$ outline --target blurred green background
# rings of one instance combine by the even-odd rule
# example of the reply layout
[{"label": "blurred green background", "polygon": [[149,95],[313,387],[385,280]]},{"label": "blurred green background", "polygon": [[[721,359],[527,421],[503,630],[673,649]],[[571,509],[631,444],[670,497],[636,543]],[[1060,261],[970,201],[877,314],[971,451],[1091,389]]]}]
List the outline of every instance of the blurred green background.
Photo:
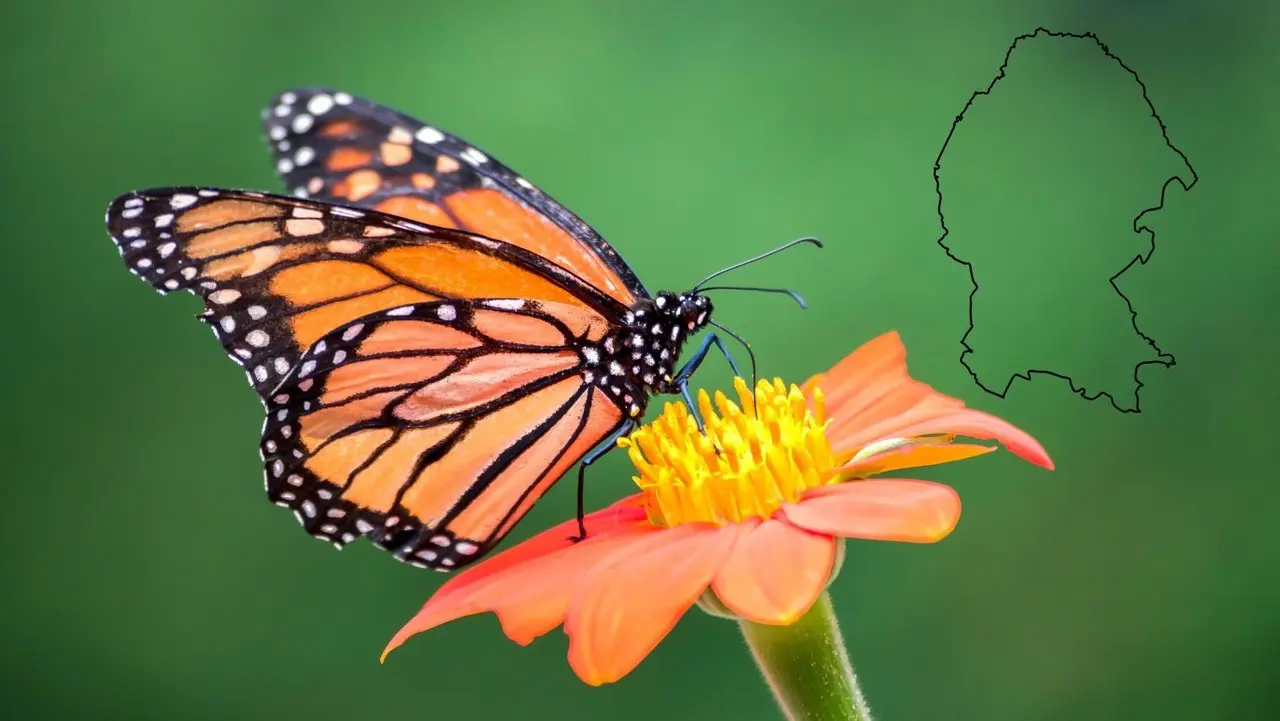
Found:
[{"label": "blurred green background", "polygon": [[[261,411],[239,368],[224,358],[189,297],[161,299],[125,271],[101,224],[106,203],[130,188],[196,183],[280,190],[258,131],[258,110],[274,92],[296,85],[329,85],[367,96],[460,134],[538,183],[609,237],[652,288],[683,288],[709,271],[801,234],[822,236],[828,249],[795,252],[737,275],[735,281],[791,285],[810,297],[806,313],[773,296],[721,296],[717,316],[753,340],[765,371],[799,380],[888,328],[903,332],[915,376],[1032,431],[1053,454],[1059,469],[1050,475],[1004,454],[920,474],[958,486],[967,508],[957,532],[937,547],[855,543],[833,592],[860,676],[879,720],[1274,719],[1280,658],[1280,575],[1274,526],[1280,490],[1267,457],[1277,401],[1276,175],[1280,12],[1273,3],[1082,0],[647,3],[546,0],[537,3],[347,2],[95,3],[10,4],[1,10],[3,78],[4,345],[0,358],[4,390],[0,717],[18,719],[514,719],[777,718],[734,626],[693,612],[633,675],[602,690],[583,686],[564,663],[565,638],[557,631],[524,649],[507,642],[491,616],[469,618],[415,639],[379,666],[381,646],[443,580],[360,543],[338,554],[264,500],[256,451]],[[1121,281],[1143,328],[1178,365],[1143,369],[1142,415],[1079,399],[1052,377],[1016,383],[1005,401],[979,390],[957,359],[967,322],[968,273],[940,250],[932,166],[953,119],[973,91],[989,83],[1013,37],[1040,27],[1098,34],[1147,83],[1152,101],[1201,178],[1190,194],[1173,187],[1157,218],[1158,252]],[[1084,258],[1131,257],[1145,242],[1127,231],[1129,199],[1153,205],[1162,177],[1145,149],[1102,131],[1134,121],[1133,88],[1076,63],[1030,60],[1019,91],[974,116],[972,145],[943,171],[951,228],[965,228],[965,253],[1023,266],[1020,334],[990,333],[981,352],[1015,360],[1029,344],[1085,377],[1116,378],[1116,359],[1130,355],[1114,306],[1083,302],[1075,273],[1056,269],[1065,242]],[[1046,224],[1042,204],[1014,196],[1037,183],[1027,172],[1050,105],[1111,140],[1104,161],[1046,168],[1068,211]],[[618,454],[595,467],[588,498],[595,507],[631,491],[628,466]],[[514,533],[523,538],[571,514],[573,483],[561,484]],[[982,182],[1012,198],[964,224],[965,191]],[[723,386],[727,369],[713,359],[698,379]]]}]

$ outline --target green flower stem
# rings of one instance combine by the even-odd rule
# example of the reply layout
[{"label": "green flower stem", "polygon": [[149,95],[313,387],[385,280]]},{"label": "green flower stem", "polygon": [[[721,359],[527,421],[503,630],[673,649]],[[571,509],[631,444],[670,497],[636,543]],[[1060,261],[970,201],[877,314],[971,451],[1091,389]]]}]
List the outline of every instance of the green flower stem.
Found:
[{"label": "green flower stem", "polygon": [[740,624],[747,643],[786,718],[792,721],[871,721],[869,709],[859,688],[842,639],[829,594],[824,592],[815,605],[800,619],[788,626],[763,625],[743,620]]}]

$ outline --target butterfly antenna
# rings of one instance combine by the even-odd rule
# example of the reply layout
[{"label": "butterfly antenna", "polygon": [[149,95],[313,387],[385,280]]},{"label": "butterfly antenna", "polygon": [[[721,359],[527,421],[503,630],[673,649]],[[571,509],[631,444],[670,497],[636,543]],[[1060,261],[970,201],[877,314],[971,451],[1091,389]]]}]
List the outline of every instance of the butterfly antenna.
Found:
[{"label": "butterfly antenna", "polygon": [[811,244],[820,248],[824,246],[819,239],[812,237],[805,237],[784,244],[766,252],[717,271],[709,275],[697,283],[693,288],[693,292],[698,292],[708,281],[732,271],[746,266],[801,244]]},{"label": "butterfly antenna", "polygon": [[807,303],[804,297],[798,293],[789,289],[746,286],[710,286],[700,288],[701,292],[719,291],[723,290],[742,291],[746,291],[782,294],[786,295],[796,302],[803,309],[807,309]]},{"label": "butterfly antenna", "polygon": [[752,381],[750,388],[754,394],[757,381],[757,365],[755,356],[751,347],[739,334],[727,327],[711,319],[706,322],[711,325],[719,329],[734,339],[743,346],[747,353],[750,361]]}]

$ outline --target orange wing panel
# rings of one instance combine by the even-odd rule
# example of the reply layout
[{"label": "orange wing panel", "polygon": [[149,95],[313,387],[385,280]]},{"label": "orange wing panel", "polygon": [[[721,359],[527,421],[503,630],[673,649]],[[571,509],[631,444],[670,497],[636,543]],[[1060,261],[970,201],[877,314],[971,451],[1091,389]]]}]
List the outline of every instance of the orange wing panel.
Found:
[{"label": "orange wing panel", "polygon": [[630,306],[636,299],[619,277],[590,250],[540,213],[536,212],[494,189],[469,189],[456,192],[446,197],[445,203],[466,227],[472,231],[522,247],[560,265],[624,305]]},{"label": "orange wing panel", "polygon": [[538,391],[482,417],[444,457],[424,470],[402,497],[402,505],[426,526],[433,527],[453,508],[481,474],[514,442],[533,432],[557,412],[582,386],[580,378],[572,377]]},{"label": "orange wing panel", "polygon": [[[505,536],[511,529],[570,467],[617,427],[622,418],[621,412],[600,390],[594,389],[582,397],[556,424],[517,459],[507,471],[494,480],[476,500],[449,523],[448,528],[457,536],[491,543]],[[590,412],[584,423],[582,416],[584,412]]]}]

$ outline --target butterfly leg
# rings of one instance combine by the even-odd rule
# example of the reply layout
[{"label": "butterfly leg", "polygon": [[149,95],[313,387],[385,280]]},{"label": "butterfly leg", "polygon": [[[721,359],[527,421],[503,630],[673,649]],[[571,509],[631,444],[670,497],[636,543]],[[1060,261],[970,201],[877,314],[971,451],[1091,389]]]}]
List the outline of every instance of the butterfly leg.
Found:
[{"label": "butterfly leg", "polygon": [[631,432],[636,426],[636,422],[628,418],[619,428],[587,454],[579,464],[577,494],[577,511],[578,535],[569,538],[574,544],[587,538],[584,519],[585,515],[585,474],[587,467],[602,457],[617,446],[618,439]]},{"label": "butterfly leg", "polygon": [[716,333],[709,333],[704,339],[688,360],[678,371],[671,384],[676,388],[684,400],[694,418],[699,430],[703,430],[704,426],[692,397],[689,387],[690,378],[703,362],[713,346],[717,348],[724,356],[735,375],[740,377],[741,373],[735,361],[723,342]]}]

